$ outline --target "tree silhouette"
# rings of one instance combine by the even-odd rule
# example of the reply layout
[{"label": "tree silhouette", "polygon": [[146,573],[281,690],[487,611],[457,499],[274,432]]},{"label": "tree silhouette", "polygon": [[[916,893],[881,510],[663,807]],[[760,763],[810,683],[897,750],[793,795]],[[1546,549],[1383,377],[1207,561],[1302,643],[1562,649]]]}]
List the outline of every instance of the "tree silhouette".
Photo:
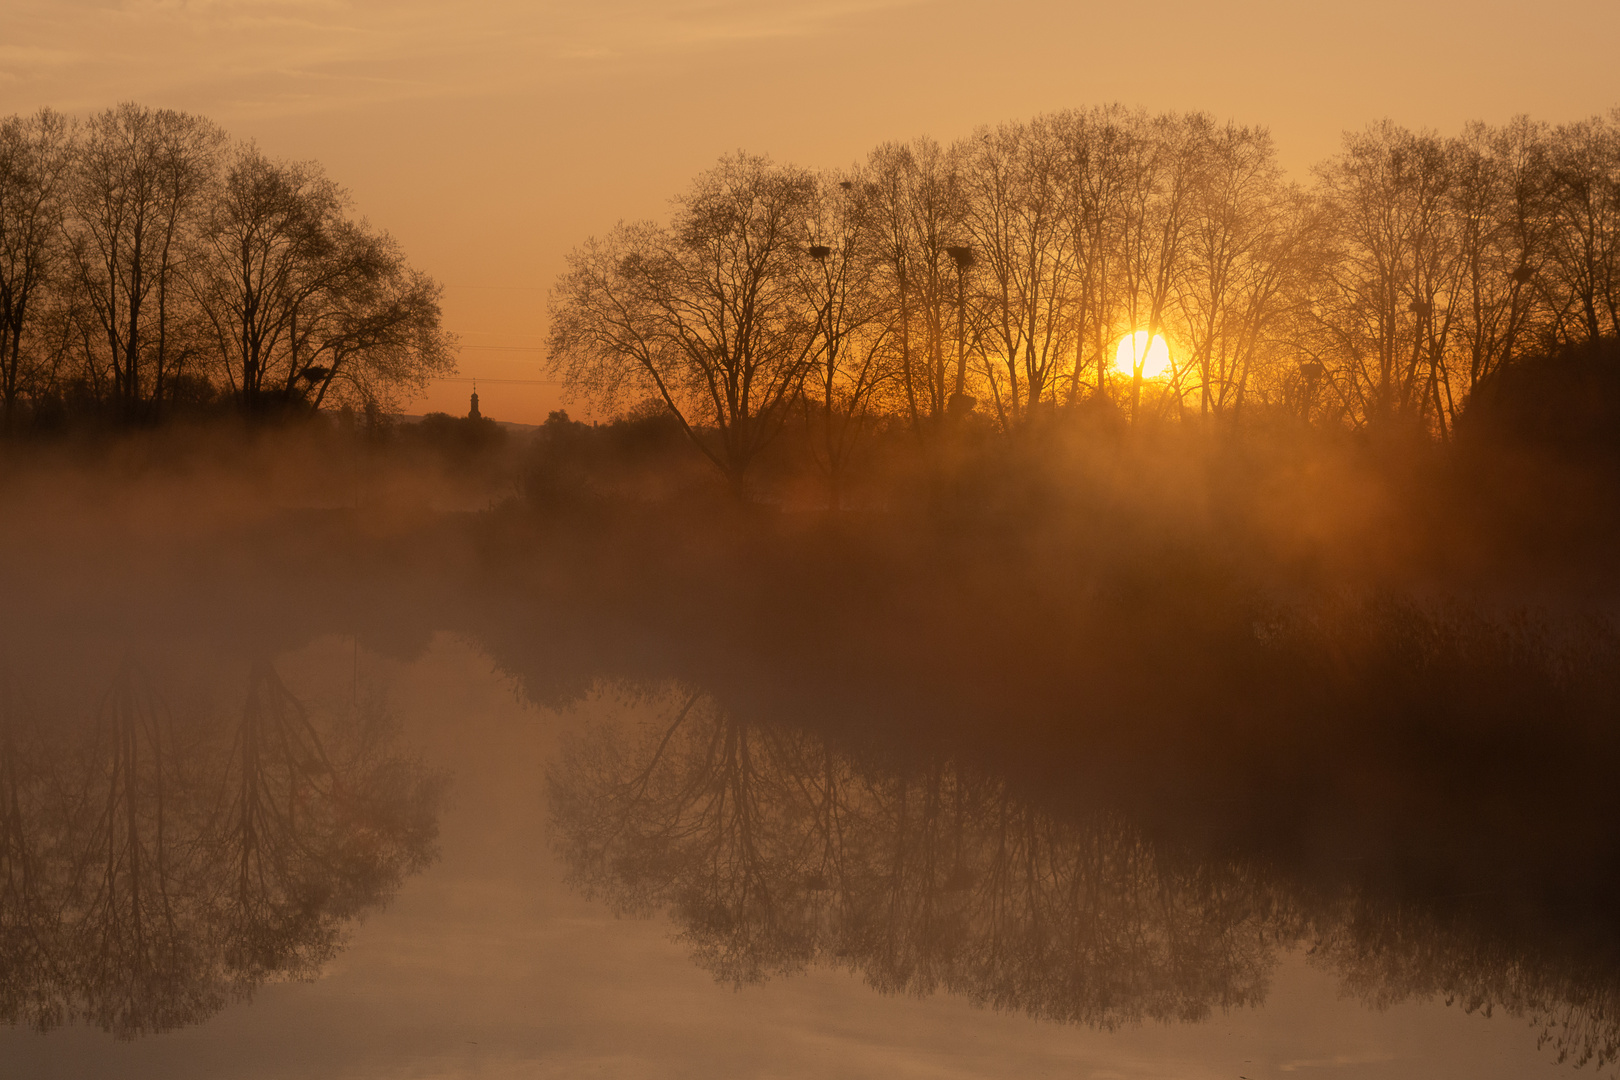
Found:
[{"label": "tree silhouette", "polygon": [[172,377],[172,321],[177,313],[180,271],[197,215],[202,211],[224,135],[211,121],[190,114],[125,103],[90,118],[76,155],[68,226],[76,285],[76,317],[91,378],[111,377],[111,398],[124,416],[137,416],[153,401],[162,403],[166,378]]},{"label": "tree silhouette", "polygon": [[387,400],[395,389],[422,386],[429,376],[453,369],[448,340],[439,328],[438,286],[408,267],[395,243],[346,218],[345,194],[314,165],[272,162],[251,146],[233,154],[201,235],[209,257],[200,263],[194,282],[229,383],[249,411],[293,404],[318,407],[330,396],[349,405]]},{"label": "tree silhouette", "polygon": [[676,203],[675,219],[668,228],[646,223],[626,226],[573,252],[553,294],[549,362],[571,389],[610,404],[630,390],[655,394],[679,420],[696,447],[719,468],[734,490],[741,491],[749,466],[780,430],[818,344],[814,312],[807,310],[794,267],[803,258],[802,222],[811,205],[814,185],[807,173],[740,155],[701,175]]},{"label": "tree silhouette", "polygon": [[[30,118],[8,117],[0,120],[0,411],[4,430],[11,430],[29,373],[23,367],[25,342],[33,353],[46,351],[38,347],[42,311],[53,287],[60,288],[63,271],[61,231],[71,164],[70,126],[65,116],[47,109]],[[30,357],[37,365],[42,357]]]}]

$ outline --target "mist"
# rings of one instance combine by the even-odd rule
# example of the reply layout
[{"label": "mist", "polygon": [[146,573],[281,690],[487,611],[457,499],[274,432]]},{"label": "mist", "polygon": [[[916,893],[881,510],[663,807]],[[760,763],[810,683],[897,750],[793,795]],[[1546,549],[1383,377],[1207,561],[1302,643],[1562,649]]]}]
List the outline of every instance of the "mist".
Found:
[{"label": "mist", "polygon": [[[1573,225],[1570,162],[1614,140],[1614,117],[1554,129],[1525,122],[1448,138],[1379,124],[1351,136],[1308,195],[1280,178],[1265,131],[1108,107],[1008,123],[956,145],[886,143],[850,171],[819,173],[739,153],[697,176],[661,219],[582,240],[554,289],[547,369],[575,396],[534,426],[489,415],[471,387],[465,414],[404,415],[405,391],[450,368],[435,286],[308,167],[215,140],[199,120],[127,106],[82,137],[140,120],[199,137],[197,200],[166,300],[93,341],[99,297],[135,295],[115,258],[90,276],[88,211],[64,194],[52,293],[13,325],[0,481],[0,1058],[38,1075],[213,1076],[575,1072],[825,1074],[827,1039],[850,1076],[946,1063],[965,1076],[1076,1066],[1269,1077],[1327,1060],[1424,1077],[1440,1059],[1480,1076],[1616,1064],[1620,950],[1616,769],[1620,762],[1620,363],[1613,300],[1613,224]],[[211,236],[249,180],[303,209],[264,323]],[[1357,226],[1356,209],[1422,222],[1422,237],[1386,250]],[[1217,223],[1243,252],[1227,290],[1197,244]],[[1119,138],[1140,170],[1085,172]],[[1120,201],[1075,202],[1091,176],[1119,183]],[[65,120],[12,124],[43,147]]]},{"label": "mist", "polygon": [[[641,914],[668,912],[681,947],[728,985],[825,966],[852,969],[877,993],[944,994],[1053,1022],[1111,1029],[1265,1006],[1272,973],[1303,952],[1368,1002],[1446,1000],[1543,1024],[1553,1057],[1607,1062],[1616,1036],[1604,1025],[1614,953],[1612,853],[1615,669],[1612,471],[1486,425],[1450,446],[1281,424],[1239,432],[1129,425],[1105,414],[1054,419],[1005,441],[967,431],[931,453],[887,448],[840,512],[815,505],[813,478],[781,465],[779,496],[744,500],[656,416],[594,427],[558,419],[531,436],[475,446],[413,438],[409,427],[197,427],[11,448],[4,487],[8,767],[10,922],[38,966],[14,966],[7,1019],[43,1031],[73,1021],[126,1037],[200,1022],[263,982],[315,977],[368,900],[323,892],[317,937],[198,990],[159,990],[132,957],[120,972],[50,976],[84,947],[41,932],[40,877],[75,879],[66,836],[45,841],[65,772],[122,725],[136,733],[131,793],[166,800],[165,823],[135,810],[147,850],[187,848],[179,792],[235,784],[229,734],[269,691],[277,656],[324,648],[328,677],[276,692],[282,719],[330,702],[312,743],[330,757],[367,714],[361,662],[413,664],[448,633],[475,649],[530,707],[567,717],[608,692],[640,705],[603,715],[574,737],[527,794],[551,807],[550,843],[590,898]],[[1054,896],[1124,889],[1107,914],[1169,952],[1028,944],[1053,973],[1019,969],[1006,934],[1092,925],[1100,915],[997,895],[1008,858]],[[722,847],[660,853],[681,813],[700,812],[712,783],[723,814],[704,821]],[[166,982],[220,935],[164,917],[190,952],[161,960]],[[1129,905],[1168,895],[1218,948]],[[908,816],[891,801],[950,810],[937,838],[910,838]],[[899,868],[925,856],[944,886],[868,866],[890,844]],[[409,836],[430,837],[441,808],[427,771]],[[373,890],[407,889],[427,858],[412,853]],[[1044,846],[1022,855],[999,847],[1012,820]],[[952,903],[951,914],[884,915],[896,903]],[[730,813],[760,830],[744,852],[710,861],[744,836]],[[1077,869],[1075,848],[1123,853]],[[349,847],[319,864],[351,878]],[[128,1004],[109,1012],[109,977]],[[621,744],[625,722],[653,732]]]}]

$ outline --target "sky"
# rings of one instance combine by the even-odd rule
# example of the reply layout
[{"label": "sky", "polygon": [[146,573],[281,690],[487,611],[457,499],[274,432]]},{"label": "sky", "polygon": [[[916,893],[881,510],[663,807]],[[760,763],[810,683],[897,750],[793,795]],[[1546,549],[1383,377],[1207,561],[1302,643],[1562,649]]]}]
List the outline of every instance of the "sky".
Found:
[{"label": "sky", "polygon": [[[1520,113],[1557,123],[1620,106],[1620,80],[1608,54],[1620,34],[1620,5],[1611,0],[1570,0],[1550,6],[1492,1],[1374,0],[1335,5],[1177,0],[1110,6],[1030,0],[763,0],[759,2],[491,0],[0,0],[0,115],[50,107],[82,115],[127,100],[202,113],[275,157],[317,161],[351,193],[356,211],[400,240],[413,263],[445,285],[445,325],[460,337],[460,378],[476,378],[484,414],[534,424],[558,406],[589,416],[582,402],[566,402],[543,368],[547,292],[572,248],[618,221],[663,216],[670,197],[719,157],[741,149],[814,168],[847,166],[885,140],[962,138],[978,126],[1112,101],[1155,110],[1194,110],[1271,129],[1283,163],[1299,178],[1336,149],[1343,133],[1381,118],[1451,133],[1473,118],[1498,123]],[[469,383],[443,380],[406,409],[465,412]]]}]

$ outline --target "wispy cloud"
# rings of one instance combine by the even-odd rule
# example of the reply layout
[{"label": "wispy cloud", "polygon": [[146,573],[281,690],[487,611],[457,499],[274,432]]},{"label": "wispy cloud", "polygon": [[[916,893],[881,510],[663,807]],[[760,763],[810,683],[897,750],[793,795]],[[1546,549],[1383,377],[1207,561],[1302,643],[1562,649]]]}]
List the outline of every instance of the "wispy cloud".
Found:
[{"label": "wispy cloud", "polygon": [[917,0],[766,0],[758,3],[706,0],[621,0],[592,4],[498,0],[451,6],[436,0],[141,0],[107,3],[74,0],[24,0],[9,20],[8,42],[0,51],[0,108],[47,102],[68,109],[92,107],[128,97],[222,102],[246,111],[298,111],[422,97],[473,96],[574,76],[625,61],[670,62],[762,41],[831,33],[870,13]]},{"label": "wispy cloud", "polygon": [[58,67],[84,59],[83,53],[65,49],[56,49],[35,45],[0,44],[0,68],[14,73]]}]

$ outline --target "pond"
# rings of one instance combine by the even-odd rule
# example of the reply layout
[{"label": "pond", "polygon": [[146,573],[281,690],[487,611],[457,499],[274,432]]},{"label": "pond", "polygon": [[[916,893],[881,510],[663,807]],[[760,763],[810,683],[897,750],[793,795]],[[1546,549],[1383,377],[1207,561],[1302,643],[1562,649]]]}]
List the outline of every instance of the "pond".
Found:
[{"label": "pond", "polygon": [[[6,1075],[31,1077],[690,1076],[1499,1077],[1609,1068],[1618,1042],[1611,733],[1589,722],[1608,702],[1601,632],[1525,626],[1368,600],[1327,615],[1278,604],[1232,639],[1188,616],[1186,649],[1157,682],[1083,634],[1004,643],[997,599],[964,601],[972,631],[944,614],[904,641],[860,597],[880,571],[828,592],[772,570],[773,593],[715,587],[761,560],[683,550],[684,584],[671,586],[667,563],[552,534],[515,564],[472,517],[410,527],[408,544],[317,515],[290,515],[238,542],[239,559],[156,554],[133,579],[53,568],[12,580],[3,633],[0,1056]],[[783,558],[809,581],[848,550],[821,540]],[[346,557],[312,561],[279,540],[340,534]],[[1417,667],[1347,641],[1428,640]],[[1134,633],[1113,598],[1087,593],[1117,641]],[[1335,666],[1302,678],[1333,622]],[[892,579],[884,610],[927,608]],[[969,633],[983,665],[957,679]],[[1078,600],[1019,596],[1019,611]],[[1161,601],[1130,595],[1136,617]]]}]

